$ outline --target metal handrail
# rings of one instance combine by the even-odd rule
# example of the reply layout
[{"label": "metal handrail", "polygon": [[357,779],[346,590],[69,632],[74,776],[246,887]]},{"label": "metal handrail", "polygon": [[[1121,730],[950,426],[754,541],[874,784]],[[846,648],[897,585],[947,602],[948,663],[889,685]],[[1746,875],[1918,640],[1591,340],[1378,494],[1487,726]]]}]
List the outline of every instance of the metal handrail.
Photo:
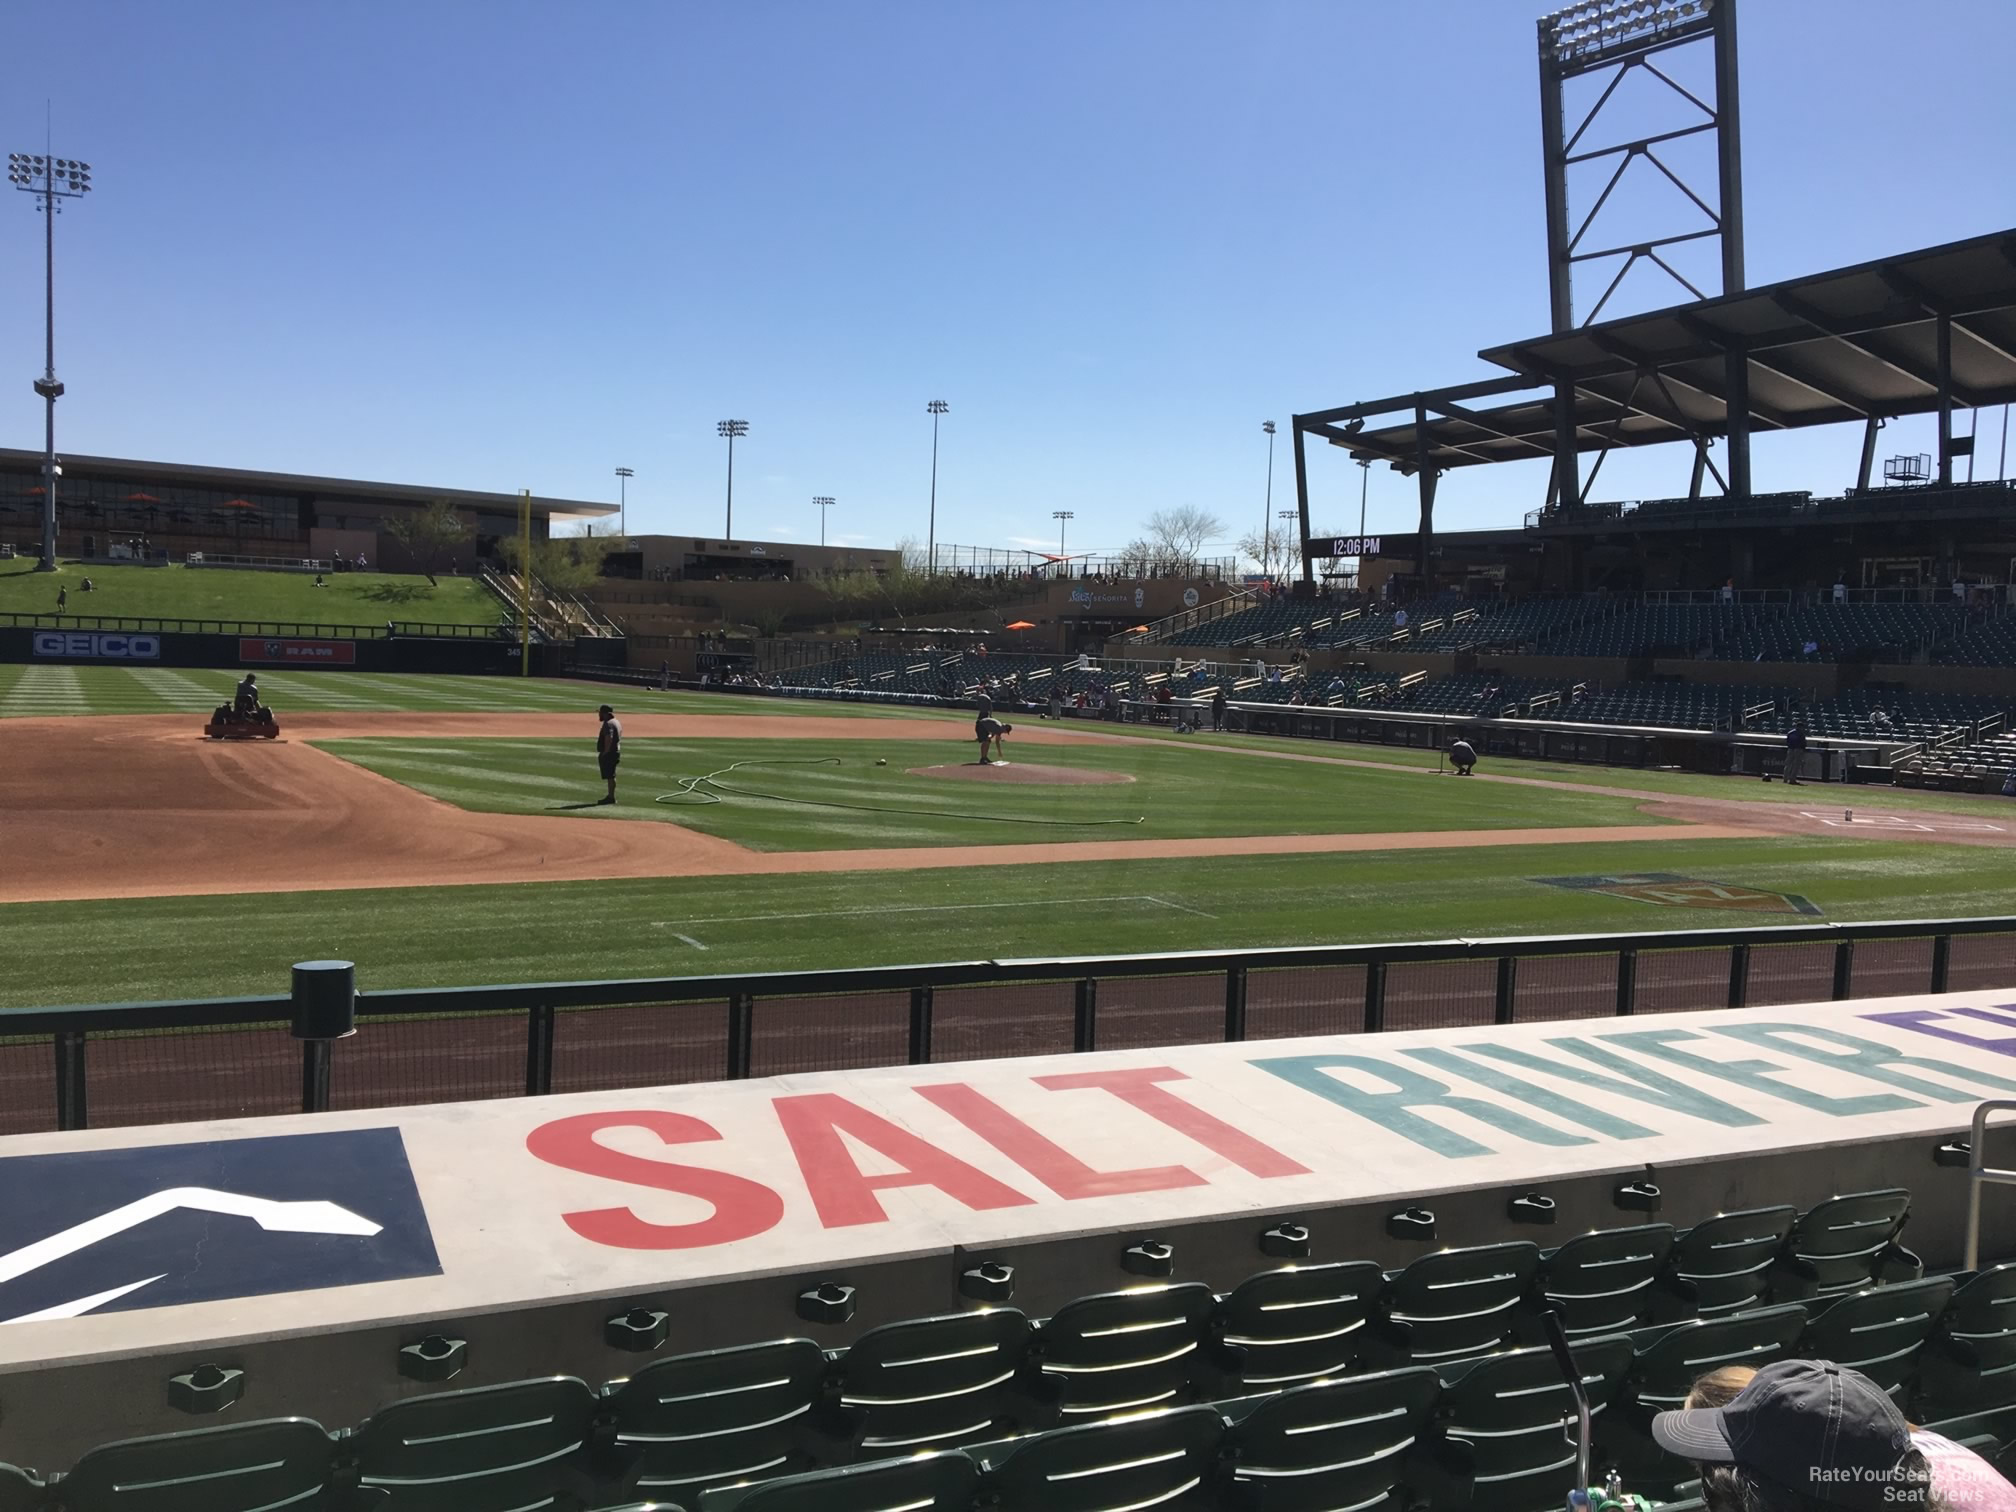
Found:
[{"label": "metal handrail", "polygon": [[1974,1271],[1979,1269],[1980,1208],[1982,1187],[1988,1183],[2016,1185],[2016,1169],[1989,1168],[1986,1163],[1985,1139],[1989,1115],[1998,1112],[2016,1112],[2016,1100],[1986,1100],[1975,1109],[1971,1126],[1971,1145],[1968,1175],[1969,1183],[1965,1251],[1965,1270]]}]

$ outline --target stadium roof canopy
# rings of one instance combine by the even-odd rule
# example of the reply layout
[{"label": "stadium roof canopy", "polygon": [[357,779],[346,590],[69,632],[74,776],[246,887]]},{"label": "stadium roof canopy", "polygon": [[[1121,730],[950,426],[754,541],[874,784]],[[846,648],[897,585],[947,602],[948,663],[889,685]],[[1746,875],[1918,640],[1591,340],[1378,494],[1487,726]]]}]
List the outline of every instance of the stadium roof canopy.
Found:
[{"label": "stadium roof canopy", "polygon": [[[1566,433],[1578,452],[1751,433],[2016,402],[2016,229],[1758,288],[1486,349],[1479,356],[1511,370],[1513,376],[1296,416],[1297,433],[1320,434],[1359,460],[1384,459],[1408,472],[1555,456]],[[1572,431],[1561,426],[1556,391],[1572,392]],[[1371,428],[1367,420],[1406,411],[1405,420]],[[1472,402],[1521,395],[1486,409]],[[1747,376],[1747,395],[1730,390]]]}]

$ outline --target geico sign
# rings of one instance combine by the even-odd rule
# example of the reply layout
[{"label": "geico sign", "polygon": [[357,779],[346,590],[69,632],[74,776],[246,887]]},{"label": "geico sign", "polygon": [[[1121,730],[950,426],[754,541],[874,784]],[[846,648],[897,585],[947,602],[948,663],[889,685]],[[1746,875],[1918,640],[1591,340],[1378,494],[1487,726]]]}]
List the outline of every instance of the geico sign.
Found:
[{"label": "geico sign", "polygon": [[160,637],[150,634],[38,631],[34,634],[34,655],[44,657],[138,660],[158,660],[160,656]]}]

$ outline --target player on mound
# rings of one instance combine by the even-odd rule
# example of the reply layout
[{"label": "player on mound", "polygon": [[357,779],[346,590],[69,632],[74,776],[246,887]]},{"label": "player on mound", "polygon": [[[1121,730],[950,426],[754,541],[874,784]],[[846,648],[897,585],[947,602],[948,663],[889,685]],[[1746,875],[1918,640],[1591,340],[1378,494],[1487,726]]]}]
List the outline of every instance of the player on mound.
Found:
[{"label": "player on mound", "polygon": [[604,805],[613,805],[616,801],[616,783],[622,733],[620,722],[615,717],[613,707],[604,703],[598,710],[600,725],[597,740],[598,762],[600,773],[607,784],[607,794],[599,802]]},{"label": "player on mound", "polygon": [[1012,732],[1013,726],[993,718],[990,714],[984,714],[975,721],[975,737],[979,745],[979,765],[993,764],[989,755],[991,743],[993,759],[1004,761],[1002,745],[1003,736]]}]

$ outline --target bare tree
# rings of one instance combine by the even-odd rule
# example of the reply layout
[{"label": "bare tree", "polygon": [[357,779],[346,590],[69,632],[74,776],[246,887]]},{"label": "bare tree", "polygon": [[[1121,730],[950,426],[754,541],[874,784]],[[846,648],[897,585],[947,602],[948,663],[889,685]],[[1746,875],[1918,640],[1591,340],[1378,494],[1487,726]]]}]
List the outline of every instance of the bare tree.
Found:
[{"label": "bare tree", "polygon": [[1154,547],[1159,560],[1189,562],[1197,559],[1206,542],[1223,536],[1227,528],[1222,520],[1204,509],[1191,505],[1180,505],[1157,511],[1146,520],[1146,540]]},{"label": "bare tree", "polygon": [[1282,578],[1298,573],[1301,561],[1302,543],[1298,534],[1284,524],[1269,528],[1264,537],[1257,533],[1249,533],[1237,542],[1238,550],[1258,565],[1264,564],[1267,570]]}]

